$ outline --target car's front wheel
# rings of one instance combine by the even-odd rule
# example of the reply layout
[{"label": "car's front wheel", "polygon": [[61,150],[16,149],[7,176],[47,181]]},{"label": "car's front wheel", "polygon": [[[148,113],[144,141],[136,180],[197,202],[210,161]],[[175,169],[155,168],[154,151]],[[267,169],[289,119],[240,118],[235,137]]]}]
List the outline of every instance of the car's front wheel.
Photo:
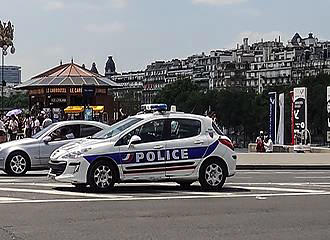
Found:
[{"label": "car's front wheel", "polygon": [[116,170],[114,166],[110,162],[102,160],[93,165],[89,172],[88,181],[89,184],[92,190],[92,191],[99,192],[108,192],[112,190],[116,181]]},{"label": "car's front wheel", "polygon": [[21,152],[17,152],[9,155],[6,162],[5,171],[8,175],[18,176],[22,176],[23,175],[27,172],[29,165],[29,158],[26,153]]},{"label": "car's front wheel", "polygon": [[199,177],[199,181],[203,190],[214,191],[219,191],[223,186],[226,180],[226,169],[223,163],[214,159],[204,162],[200,169]]}]

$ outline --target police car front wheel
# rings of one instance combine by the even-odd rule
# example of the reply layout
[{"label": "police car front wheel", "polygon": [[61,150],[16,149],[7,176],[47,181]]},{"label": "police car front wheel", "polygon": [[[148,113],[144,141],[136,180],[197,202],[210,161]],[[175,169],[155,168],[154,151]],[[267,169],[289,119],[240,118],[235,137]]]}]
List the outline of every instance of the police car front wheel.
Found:
[{"label": "police car front wheel", "polygon": [[203,190],[213,191],[217,191],[221,189],[225,182],[226,178],[226,173],[224,164],[214,159],[211,160],[206,162],[201,166],[201,167],[199,175],[199,181]]},{"label": "police car front wheel", "polygon": [[114,186],[116,177],[115,172],[116,174],[115,169],[112,164],[106,161],[102,161],[98,162],[93,166],[89,172],[88,181],[92,190],[98,192],[106,192],[112,190]]}]

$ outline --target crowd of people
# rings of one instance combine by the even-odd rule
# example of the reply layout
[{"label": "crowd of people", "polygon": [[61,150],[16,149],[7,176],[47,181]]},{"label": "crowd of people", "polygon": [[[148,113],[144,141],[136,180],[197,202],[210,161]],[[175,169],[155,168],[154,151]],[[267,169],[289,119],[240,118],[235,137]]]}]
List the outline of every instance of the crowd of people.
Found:
[{"label": "crowd of people", "polygon": [[35,115],[26,114],[22,114],[7,116],[2,116],[0,119],[0,142],[11,141],[16,140],[22,138],[27,138],[31,137],[42,129],[48,126],[54,122],[50,118],[45,112],[41,111],[39,114]]},{"label": "crowd of people", "polygon": [[267,135],[265,135],[263,131],[260,131],[260,133],[256,140],[256,145],[257,143],[256,150],[258,152],[266,152],[270,153],[273,152],[273,142],[271,138]]}]

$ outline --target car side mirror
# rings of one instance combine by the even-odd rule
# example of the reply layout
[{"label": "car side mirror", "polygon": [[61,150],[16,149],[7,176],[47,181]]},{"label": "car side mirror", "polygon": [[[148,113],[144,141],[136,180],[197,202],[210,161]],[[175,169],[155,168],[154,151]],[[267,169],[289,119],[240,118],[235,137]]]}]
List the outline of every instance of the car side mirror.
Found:
[{"label": "car side mirror", "polygon": [[52,139],[50,136],[47,136],[43,138],[44,143],[46,143],[46,144],[50,142]]},{"label": "car side mirror", "polygon": [[141,138],[138,136],[137,135],[133,135],[130,140],[128,146],[129,147],[132,145],[136,144],[141,142]]}]

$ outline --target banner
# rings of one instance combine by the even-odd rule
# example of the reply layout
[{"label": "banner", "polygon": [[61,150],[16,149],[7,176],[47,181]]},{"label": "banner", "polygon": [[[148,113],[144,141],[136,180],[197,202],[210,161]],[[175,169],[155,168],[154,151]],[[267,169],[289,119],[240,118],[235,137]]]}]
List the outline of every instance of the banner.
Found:
[{"label": "banner", "polygon": [[275,92],[270,92],[269,95],[269,136],[275,144],[276,138],[276,123],[277,101],[277,93]]},{"label": "banner", "polygon": [[293,91],[290,91],[290,98],[291,114],[291,144],[294,145],[294,118],[295,120],[294,115],[294,95]]},{"label": "banner", "polygon": [[279,95],[279,101],[278,99],[279,105],[279,114],[280,112],[279,121],[277,134],[277,138],[276,143],[279,144],[284,145],[284,130],[285,132],[284,125],[284,101],[285,96],[283,92],[282,94]]},{"label": "banner", "polygon": [[330,142],[330,87],[327,87],[327,142]]},{"label": "banner", "polygon": [[303,87],[299,87],[301,88],[294,88],[294,121],[295,119],[294,127],[294,131],[295,135],[301,136],[303,138],[305,137],[301,135],[302,131],[307,129],[307,88]]}]

